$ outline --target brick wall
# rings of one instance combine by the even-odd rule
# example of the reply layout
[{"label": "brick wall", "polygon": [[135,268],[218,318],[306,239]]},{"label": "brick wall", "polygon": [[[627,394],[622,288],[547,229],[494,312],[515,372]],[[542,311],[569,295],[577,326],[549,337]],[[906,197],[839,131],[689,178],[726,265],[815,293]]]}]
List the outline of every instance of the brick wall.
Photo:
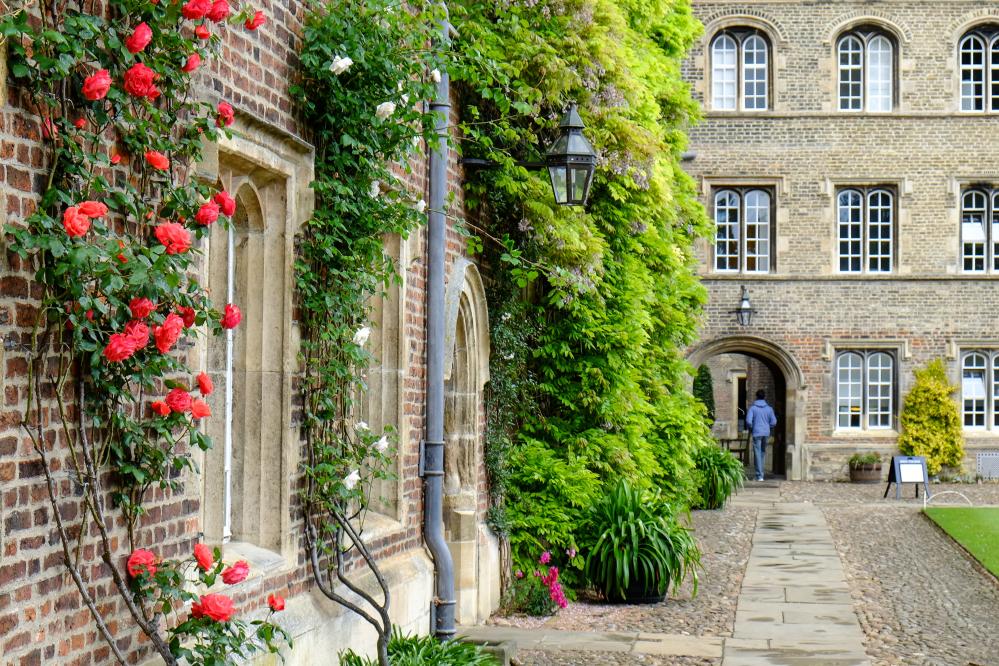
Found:
[{"label": "brick wall", "polygon": [[[72,581],[64,572],[39,464],[19,426],[25,409],[26,389],[24,343],[35,313],[33,297],[39,295],[27,267],[9,252],[0,257],[0,338],[8,343],[0,353],[3,401],[0,410],[0,664],[107,664],[110,658]],[[305,4],[297,0],[264,0],[259,4],[269,21],[255,32],[228,30],[221,60],[199,74],[198,88],[208,101],[229,100],[239,114],[252,115],[268,125],[309,140],[309,129],[298,124],[288,89],[300,43]],[[376,559],[409,553],[422,557],[422,481],[417,477],[419,444],[424,428],[426,231],[421,228],[412,238],[413,262],[401,268],[406,275],[404,336],[408,358],[403,394],[408,436],[399,446],[402,499],[398,521],[371,543]],[[26,98],[12,87],[0,114],[0,221],[19,221],[32,212],[43,184],[44,162],[37,121],[25,108]],[[163,558],[188,554],[200,531],[201,481],[190,478],[176,494],[151,493],[149,513],[140,532],[139,544],[152,545]],[[291,603],[312,588],[303,557],[302,524],[297,496],[291,497],[291,524],[298,547],[297,566],[261,575],[230,589],[240,611],[259,611],[269,590],[283,591]],[[81,553],[91,588],[110,620],[110,629],[122,638],[118,646],[136,663],[148,652],[140,636],[128,629],[130,623],[111,590],[107,573],[96,560],[91,538]],[[406,179],[408,187],[428,198],[425,160],[416,158]],[[458,195],[454,211],[462,214],[461,170],[452,154],[448,187]],[[453,228],[449,231],[447,259],[449,268],[465,247]],[[74,520],[79,509],[69,500],[62,511],[67,520]],[[63,472],[62,493],[72,495]],[[56,458],[54,466],[59,472],[66,467]],[[46,436],[56,440],[57,434],[51,429]]]},{"label": "brick wall", "polygon": [[[760,112],[720,112],[707,109],[703,121],[691,129],[689,171],[697,180],[710,215],[712,190],[726,185],[763,184],[775,191],[773,271],[766,275],[721,275],[712,270],[712,248],[707,242],[701,245],[702,273],[710,298],[702,329],[701,346],[739,337],[758,337],[773,349],[774,359],[785,351],[801,371],[804,380],[795,393],[803,424],[796,432],[802,476],[844,476],[844,460],[855,450],[871,448],[889,453],[895,446],[897,431],[836,432],[833,362],[837,349],[887,347],[895,353],[898,365],[894,412],[911,385],[913,369],[936,357],[944,357],[955,382],[959,380],[959,349],[999,344],[991,314],[999,304],[996,277],[962,275],[960,263],[960,194],[962,186],[975,182],[999,183],[999,115],[960,113],[956,45],[967,27],[999,18],[999,8],[965,0],[937,3],[890,0],[875,2],[731,2],[694,0],[695,12],[708,29],[687,59],[683,71],[697,98],[703,103],[708,90],[706,46],[719,29],[743,25],[763,30],[772,42],[771,110]],[[850,185],[888,185],[896,194],[894,272],[883,276],[837,274],[837,190]],[[894,39],[897,56],[895,110],[884,114],[838,112],[836,104],[835,42],[842,30],[861,25],[876,25]],[[750,328],[739,327],[731,311],[738,305],[740,285],[748,286],[756,315]],[[999,447],[999,437],[968,432],[969,447]]]}]

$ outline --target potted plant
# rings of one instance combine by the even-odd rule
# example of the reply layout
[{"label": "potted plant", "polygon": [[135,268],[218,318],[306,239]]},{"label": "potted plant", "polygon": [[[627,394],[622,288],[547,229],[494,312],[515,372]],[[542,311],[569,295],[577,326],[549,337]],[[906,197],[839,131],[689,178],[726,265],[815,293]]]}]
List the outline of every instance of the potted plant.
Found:
[{"label": "potted plant", "polygon": [[861,453],[852,454],[848,462],[851,483],[880,483],[882,479],[882,463],[880,454],[875,452]]},{"label": "potted plant", "polygon": [[634,488],[622,479],[608,494],[593,505],[584,524],[581,545],[586,553],[584,572],[589,582],[610,602],[653,603],[664,600],[670,586],[677,588],[689,573],[696,593],[698,578],[696,569],[700,566],[700,552],[690,531],[678,522],[674,509],[658,491]]}]

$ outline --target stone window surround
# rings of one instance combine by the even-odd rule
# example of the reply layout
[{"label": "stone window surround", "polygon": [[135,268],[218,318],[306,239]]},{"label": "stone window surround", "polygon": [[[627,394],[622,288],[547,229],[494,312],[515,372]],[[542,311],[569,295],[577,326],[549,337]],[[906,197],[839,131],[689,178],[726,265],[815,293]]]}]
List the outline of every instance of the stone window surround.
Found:
[{"label": "stone window surround", "polygon": [[[833,63],[833,72],[835,79],[833,109],[841,113],[880,115],[891,114],[899,108],[899,98],[900,82],[899,71],[900,53],[899,40],[894,32],[876,23],[860,22],[840,32],[834,40]],[[891,48],[891,108],[887,110],[870,110],[868,95],[868,52],[870,41],[879,36],[886,37]],[[840,49],[843,41],[852,36],[861,42],[861,109],[843,109],[841,105],[840,84]]]},{"label": "stone window surround", "polygon": [[963,406],[960,395],[963,372],[963,360],[966,355],[976,351],[989,355],[999,354],[999,340],[979,338],[952,338],[947,340],[945,358],[951,362],[948,366],[948,379],[958,387],[958,408],[961,415],[963,436],[967,439],[994,439],[999,432],[999,428],[979,428],[969,429],[963,427]]},{"label": "stone window surround", "polygon": [[[829,364],[830,371],[825,379],[827,393],[830,397],[829,405],[830,435],[837,439],[865,438],[889,439],[898,437],[897,423],[900,406],[899,396],[905,395],[908,391],[910,382],[902,370],[903,363],[912,359],[910,340],[900,338],[855,339],[851,338],[833,338],[826,340],[821,358]],[[837,427],[837,418],[835,406],[837,398],[836,368],[835,364],[839,354],[848,351],[886,351],[892,353],[895,360],[893,393],[894,397],[893,411],[895,427],[884,429],[842,429]]]},{"label": "stone window surround", "polygon": [[[821,208],[821,214],[825,222],[826,236],[822,241],[827,250],[829,274],[837,278],[850,279],[869,279],[873,277],[891,277],[911,274],[911,268],[904,264],[905,251],[912,241],[901,233],[903,229],[911,228],[911,213],[908,205],[913,192],[913,182],[907,178],[836,178],[825,178],[823,192],[828,201],[827,205]],[[893,258],[892,272],[874,273],[864,270],[856,273],[839,271],[838,230],[838,194],[843,190],[853,188],[861,189],[886,188],[894,193]]]},{"label": "stone window surround", "polygon": [[[861,437],[866,438],[894,438],[899,435],[898,424],[900,409],[900,396],[905,394],[901,389],[901,363],[906,345],[884,341],[858,340],[841,341],[837,344],[827,341],[826,350],[831,356],[830,372],[828,379],[831,410],[831,435],[835,438]],[[891,428],[870,428],[863,424],[857,428],[841,428],[838,424],[838,361],[841,356],[851,352],[860,354],[865,357],[862,373],[862,413],[866,414],[867,388],[868,379],[866,358],[870,353],[884,352],[890,354],[893,360]]]},{"label": "stone window surround", "polygon": [[[763,113],[772,109],[774,105],[774,53],[773,40],[767,31],[751,25],[734,25],[716,31],[708,42],[706,59],[708,66],[705,70],[706,86],[705,106],[714,112],[725,114],[754,114]],[[735,109],[714,109],[713,79],[715,70],[713,52],[716,41],[726,34],[736,42],[736,55],[735,66],[736,72]],[[745,108],[745,71],[744,52],[745,42],[752,36],[759,36],[765,44],[766,59],[765,70],[766,106],[762,108]]]},{"label": "stone window surround", "polygon": [[980,8],[963,15],[951,24],[949,38],[945,45],[948,50],[947,71],[952,82],[952,112],[957,115],[970,116],[992,115],[997,111],[987,111],[963,110],[962,105],[961,82],[961,67],[960,44],[963,38],[970,33],[992,25],[999,29],[999,8]]},{"label": "stone window surround", "polygon": [[783,202],[787,186],[786,176],[764,177],[731,177],[706,175],[702,177],[701,190],[713,226],[714,195],[717,191],[728,188],[746,189],[756,187],[769,190],[771,195],[770,264],[769,271],[756,273],[743,271],[714,271],[714,244],[709,240],[704,240],[705,256],[710,259],[707,263],[707,275],[714,277],[772,276],[777,274],[781,265],[781,255],[788,250],[787,238],[779,236],[779,231],[789,222],[789,212]]},{"label": "stone window surround", "polygon": [[[730,14],[706,21],[703,35],[700,41],[700,50],[693,58],[692,62],[704,72],[704,76],[692,85],[693,90],[700,93],[704,102],[704,108],[713,115],[728,116],[746,114],[757,115],[775,112],[783,110],[782,100],[786,91],[786,57],[784,53],[788,43],[784,31],[778,28],[776,23],[768,18],[746,14]],[[766,109],[752,110],[742,110],[740,101],[737,109],[716,111],[711,109],[712,92],[712,68],[711,47],[714,41],[720,34],[740,30],[753,30],[762,36],[768,45],[768,71],[767,75],[768,105]],[[738,97],[741,101],[742,94],[740,89]]]},{"label": "stone window surround", "polygon": [[[825,38],[822,43],[827,55],[820,58],[818,63],[819,79],[822,85],[827,86],[822,111],[836,115],[848,114],[852,116],[876,116],[893,115],[907,111],[905,96],[907,86],[905,74],[913,70],[915,66],[911,60],[905,57],[906,47],[912,40],[911,31],[893,17],[878,11],[865,9],[855,11],[839,17],[825,28]],[[877,30],[886,35],[892,43],[893,51],[893,102],[891,111],[868,111],[865,102],[863,110],[851,111],[840,111],[839,106],[839,80],[838,49],[840,40],[849,33],[859,30]]]},{"label": "stone window surround", "polygon": [[948,181],[947,204],[949,225],[953,232],[950,237],[950,243],[947,249],[950,259],[946,268],[948,274],[955,275],[962,278],[994,278],[999,272],[987,270],[981,273],[964,272],[963,267],[963,260],[961,224],[963,201],[963,194],[966,189],[976,188],[999,189],[999,170],[983,170],[972,176],[963,176],[951,177]]},{"label": "stone window surround", "polygon": [[[897,184],[883,182],[874,184],[862,184],[854,183],[835,185],[834,206],[835,226],[833,232],[834,257],[833,272],[838,275],[889,275],[897,272],[899,231],[899,190]],[[890,259],[891,271],[871,271],[869,265],[869,199],[871,194],[880,191],[888,192],[891,197],[891,222]],[[840,196],[846,191],[855,191],[860,193],[862,200],[862,214],[860,222],[862,227],[861,242],[861,269],[857,271],[845,271],[840,268],[841,260],[839,245],[840,241],[839,230]]]},{"label": "stone window surround", "polygon": [[[197,167],[196,177],[215,185],[223,174],[230,173],[231,182],[224,184],[236,194],[247,184],[255,191],[254,180],[282,190],[287,211],[274,217],[285,222],[282,231],[285,285],[293,284],[294,239],[301,224],[311,215],[313,196],[307,185],[313,178],[313,147],[301,139],[246,113],[240,113],[233,128],[233,138],[221,136],[217,143],[206,144],[204,159]],[[297,470],[299,451],[297,427],[293,422],[292,407],[293,376],[298,372],[297,352],[299,336],[297,323],[293,321],[293,299],[287,297],[283,303],[275,304],[282,327],[283,348],[280,354],[282,395],[277,426],[282,434],[272,457],[278,463],[271,481],[280,489],[278,505],[260,513],[262,520],[271,524],[259,527],[279,536],[275,547],[262,547],[255,543],[231,542],[222,547],[225,560],[246,559],[260,575],[276,571],[292,570],[297,564],[297,545],[292,528],[293,473]],[[207,367],[209,348],[207,341],[199,341],[196,351],[203,367]],[[207,285],[211,249],[206,247],[201,279]],[[200,524],[205,529],[209,509],[202,500]],[[200,454],[199,467],[204,470],[214,452]],[[201,497],[205,497],[209,480],[207,474],[201,480]],[[209,536],[209,542],[218,546],[218,541]],[[215,419],[225,418],[220,412]]]}]

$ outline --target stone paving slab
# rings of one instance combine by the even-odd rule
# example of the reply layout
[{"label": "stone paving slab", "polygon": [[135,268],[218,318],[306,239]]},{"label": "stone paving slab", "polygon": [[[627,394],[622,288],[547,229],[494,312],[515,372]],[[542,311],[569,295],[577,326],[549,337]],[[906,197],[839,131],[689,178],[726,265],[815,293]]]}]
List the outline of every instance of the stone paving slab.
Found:
[{"label": "stone paving slab", "polygon": [[644,655],[690,657],[713,659],[722,657],[724,639],[717,637],[702,637],[677,634],[662,634],[646,632],[585,632],[538,628],[533,629],[486,625],[458,627],[458,635],[479,641],[498,642],[512,642],[521,650],[565,651],[582,652],[625,653]]},{"label": "stone paving slab", "polygon": [[798,664],[840,666],[870,666],[863,646],[864,635],[852,606],[844,570],[823,513],[818,507],[808,503],[763,504],[763,493],[759,491],[754,499],[761,504],[751,552],[738,602],[732,640],[725,643],[722,666],[793,666]]}]

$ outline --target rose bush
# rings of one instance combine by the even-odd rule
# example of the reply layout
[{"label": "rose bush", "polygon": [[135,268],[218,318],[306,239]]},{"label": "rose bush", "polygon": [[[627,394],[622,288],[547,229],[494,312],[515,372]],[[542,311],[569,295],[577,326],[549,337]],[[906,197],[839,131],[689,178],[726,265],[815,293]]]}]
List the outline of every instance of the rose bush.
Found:
[{"label": "rose bush", "polygon": [[[187,177],[201,157],[203,141],[216,141],[240,114],[227,100],[201,100],[193,93],[191,72],[219,54],[226,24],[239,31],[263,26],[265,17],[252,6],[232,7],[227,0],[189,0],[183,3],[148,0],[110,0],[106,3],[34,3],[0,21],[0,36],[6,43],[9,71],[28,109],[36,114],[49,170],[36,207],[23,219],[11,219],[4,229],[8,248],[34,276],[40,296],[28,353],[30,394],[22,425],[31,438],[45,475],[54,521],[72,577],[115,661],[127,664],[138,654],[121,654],[122,638],[139,628],[165,663],[229,663],[256,650],[276,651],[284,633],[268,622],[240,623],[229,598],[210,593],[197,600],[189,591],[191,568],[209,588],[222,573],[221,557],[199,548],[195,557],[184,563],[164,561],[140,545],[152,542],[152,535],[141,520],[152,492],[167,495],[182,488],[186,471],[195,472],[191,451],[212,446],[197,423],[212,416],[207,402],[192,395],[194,371],[176,349],[200,332],[215,336],[238,325],[241,317],[237,304],[216,307],[195,277],[202,247],[214,224],[229,225],[237,204],[227,192]],[[122,564],[107,570],[120,602],[108,604],[92,596],[106,581],[89,581],[92,562],[68,555],[94,539],[101,559]],[[52,481],[55,460],[65,461],[67,478],[89,480],[76,486]],[[189,602],[198,604],[189,620],[176,624],[165,619]],[[59,440],[44,436],[50,412],[59,415]],[[246,563],[236,563],[224,578],[233,583],[247,577]],[[127,610],[130,622],[106,616],[107,608]],[[211,394],[211,380],[197,378],[200,396]],[[69,500],[82,510],[72,519],[62,513]],[[123,524],[121,535],[108,530]]]}]

